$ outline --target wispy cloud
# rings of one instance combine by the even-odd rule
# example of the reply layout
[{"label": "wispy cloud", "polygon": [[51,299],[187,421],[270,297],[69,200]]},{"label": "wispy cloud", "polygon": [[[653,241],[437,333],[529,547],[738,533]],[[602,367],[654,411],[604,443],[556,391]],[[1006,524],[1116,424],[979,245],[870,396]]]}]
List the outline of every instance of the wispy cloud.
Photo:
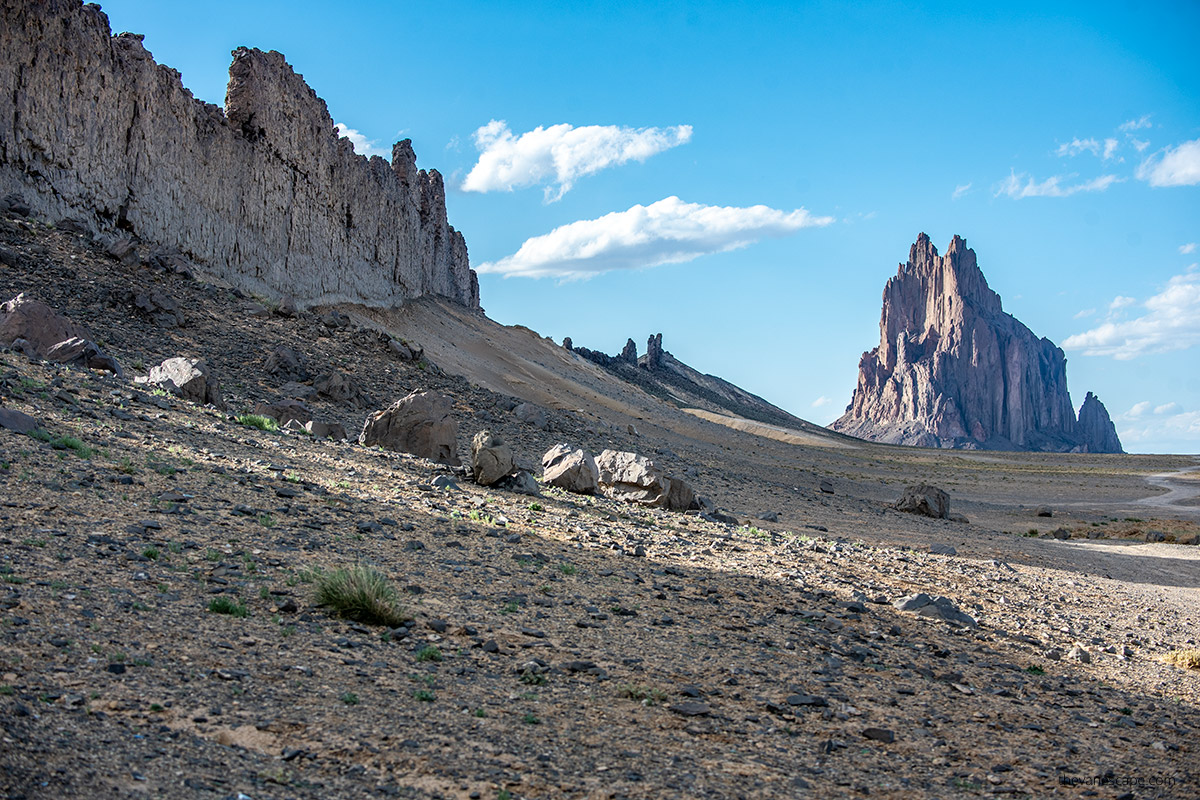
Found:
[{"label": "wispy cloud", "polygon": [[[1170,278],[1164,290],[1143,302],[1145,313],[1140,316],[1126,320],[1113,318],[1090,330],[1069,337],[1062,343],[1065,349],[1082,351],[1085,356],[1111,356],[1119,360],[1126,360],[1149,354],[1188,349],[1200,343],[1200,272],[1190,271]],[[1132,298],[1117,297],[1109,307],[1114,311],[1136,305]]]},{"label": "wispy cloud", "polygon": [[1138,167],[1137,177],[1155,187],[1188,186],[1200,184],[1200,138],[1180,144],[1175,147],[1169,147],[1149,157]]},{"label": "wispy cloud", "polygon": [[964,185],[957,185],[952,195],[952,200],[956,200],[970,192],[973,185],[974,184],[970,182]]},{"label": "wispy cloud", "polygon": [[1185,255],[1195,252],[1197,248],[1197,243],[1191,242],[1180,246],[1178,250],[1180,254]]},{"label": "wispy cloud", "polygon": [[1152,443],[1161,447],[1165,444],[1178,452],[1200,450],[1200,411],[1185,411],[1176,401],[1156,405],[1148,401],[1140,401],[1128,410],[1114,417],[1122,442],[1128,446],[1143,443]]},{"label": "wispy cloud", "polygon": [[1090,308],[1088,309],[1081,310],[1074,315],[1074,319],[1080,319],[1092,316],[1096,313],[1096,308]]},{"label": "wispy cloud", "polygon": [[1094,138],[1082,139],[1074,138],[1071,142],[1067,143],[1061,144],[1056,151],[1056,155],[1073,157],[1083,152],[1090,152],[1094,155],[1099,155],[1101,151],[1101,144]]},{"label": "wispy cloud", "polygon": [[1132,119],[1127,121],[1119,126],[1118,130],[1128,133],[1139,130],[1146,129],[1152,127],[1150,119],[1152,115],[1146,114],[1137,119]]},{"label": "wispy cloud", "polygon": [[834,217],[811,215],[805,208],[787,212],[760,205],[749,207],[722,207],[683,202],[677,197],[671,196],[647,206],[636,205],[625,211],[613,212],[596,219],[572,222],[543,235],[528,239],[514,255],[476,266],[478,272],[535,278],[582,279],[613,270],[646,268],[664,264],[686,262],[704,255],[738,249],[763,238],[785,236],[803,228],[829,225]]},{"label": "wispy cloud", "polygon": [[822,395],[812,402],[811,405],[812,408],[820,408],[825,406],[831,403],[833,401],[829,397]]},{"label": "wispy cloud", "polygon": [[390,158],[392,152],[380,146],[377,140],[368,139],[364,134],[341,123],[336,123],[334,127],[339,136],[348,139],[352,144],[356,153],[365,156],[379,156],[385,158]]},{"label": "wispy cloud", "polygon": [[1119,141],[1113,138],[1106,138],[1104,141],[1104,146],[1102,156],[1103,160],[1108,160],[1112,158],[1119,147]]},{"label": "wispy cloud", "polygon": [[1110,186],[1123,180],[1114,175],[1104,175],[1082,183],[1068,183],[1075,179],[1078,175],[1052,176],[1039,183],[1031,176],[1026,173],[1019,174],[1014,172],[993,187],[994,197],[1006,196],[1016,199],[1031,197],[1065,197],[1082,192],[1097,192],[1106,190]]},{"label": "wispy cloud", "polygon": [[546,202],[556,201],[572,188],[577,179],[629,161],[643,161],[653,155],[688,142],[692,134],[692,126],[685,125],[663,128],[636,128],[613,126],[574,126],[563,123],[514,135],[504,121],[493,120],[475,131],[473,138],[481,156],[462,184],[462,190],[476,192],[509,191],[525,186],[544,185]]}]

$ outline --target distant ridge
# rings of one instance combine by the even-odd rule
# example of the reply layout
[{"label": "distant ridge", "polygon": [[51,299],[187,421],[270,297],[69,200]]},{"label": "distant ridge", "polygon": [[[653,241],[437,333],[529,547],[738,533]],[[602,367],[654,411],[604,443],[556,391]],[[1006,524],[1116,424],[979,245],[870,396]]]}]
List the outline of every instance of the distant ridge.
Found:
[{"label": "distant ridge", "polygon": [[989,288],[974,253],[957,235],[941,257],[927,235],[921,232],[907,259],[884,288],[880,345],[861,357],[857,387],[844,415],[828,427],[836,431],[872,441],[928,447],[1114,453],[1123,452],[1114,427],[1102,403],[1090,391],[1077,419],[1067,388],[1064,352],[1048,339],[1040,338],[1002,308],[1000,297]]}]

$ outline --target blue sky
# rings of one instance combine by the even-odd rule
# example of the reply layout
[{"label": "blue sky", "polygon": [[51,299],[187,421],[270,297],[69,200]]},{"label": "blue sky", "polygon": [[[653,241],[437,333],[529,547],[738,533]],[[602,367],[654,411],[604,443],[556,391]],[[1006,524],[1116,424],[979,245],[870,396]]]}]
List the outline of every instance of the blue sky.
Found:
[{"label": "blue sky", "polygon": [[145,45],[201,99],[223,103],[230,49],[242,45],[279,50],[327,103],[335,120],[354,132],[360,153],[411,137],[421,166],[446,175],[451,223],[464,232],[489,316],[608,353],[662,331],[665,348],[700,370],[720,375],[815,423],[836,419],[849,401],[861,352],[877,345],[881,291],[921,230],[943,250],[955,233],[966,238],[1007,311],[1067,350],[1069,384],[1076,407],[1090,389],[1104,400],[1131,452],[1200,452],[1200,5],[1195,2],[1005,4],[799,3],[236,3],[212,0],[203,4],[111,0],[102,4],[115,30],[145,33]]}]

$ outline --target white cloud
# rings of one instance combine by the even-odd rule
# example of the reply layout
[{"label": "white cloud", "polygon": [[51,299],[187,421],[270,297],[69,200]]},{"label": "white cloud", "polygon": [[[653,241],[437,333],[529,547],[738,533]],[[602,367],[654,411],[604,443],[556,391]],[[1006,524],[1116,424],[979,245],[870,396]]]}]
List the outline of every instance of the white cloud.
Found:
[{"label": "white cloud", "polygon": [[1155,187],[1182,186],[1190,186],[1200,184],[1200,138],[1180,144],[1173,148],[1169,147],[1149,157],[1138,167],[1137,177]]},{"label": "white cloud", "polygon": [[1144,151],[1149,146],[1150,142],[1147,140],[1142,140],[1135,137],[1129,137],[1130,141],[1134,147],[1139,153]]},{"label": "white cloud", "polygon": [[1119,144],[1117,140],[1113,138],[1106,138],[1104,141],[1104,147],[1102,157],[1105,160],[1112,158],[1119,146]]},{"label": "white cloud", "polygon": [[822,395],[811,403],[811,408],[820,408],[827,405],[832,402],[831,398]]},{"label": "white cloud", "polygon": [[1128,121],[1120,125],[1118,129],[1123,132],[1129,132],[1152,127],[1150,120],[1151,115],[1147,114],[1137,119]]},{"label": "white cloud", "polygon": [[1127,412],[1119,417],[1125,419],[1136,419],[1145,415],[1151,408],[1152,404],[1148,401],[1141,401],[1132,406]]},{"label": "white cloud", "polygon": [[1081,310],[1074,315],[1074,319],[1079,319],[1088,317],[1093,315],[1097,312],[1095,308],[1090,308],[1088,309]]},{"label": "white cloud", "polygon": [[636,205],[626,211],[612,212],[597,219],[576,221],[559,227],[549,233],[526,240],[514,255],[476,266],[477,272],[536,278],[547,277],[581,279],[613,270],[647,268],[663,264],[686,262],[701,256],[741,248],[762,238],[788,235],[802,228],[829,225],[834,217],[816,217],[803,209],[787,212],[760,205],[749,207],[725,207],[686,203],[672,195],[648,206]]},{"label": "white cloud", "polygon": [[[1189,272],[1170,278],[1165,289],[1142,304],[1146,311],[1142,316],[1122,321],[1110,320],[1091,330],[1068,337],[1062,344],[1065,349],[1082,351],[1085,356],[1111,356],[1119,360],[1127,360],[1143,355],[1187,349],[1200,343],[1200,273]],[[1118,297],[1109,308],[1116,309],[1131,306],[1130,298]]]},{"label": "white cloud", "polygon": [[1131,297],[1122,296],[1118,296],[1113,299],[1109,305],[1109,311],[1114,312],[1133,305],[1136,303],[1136,299]]},{"label": "white cloud", "polygon": [[546,184],[545,195],[547,202],[555,201],[570,190],[577,179],[609,167],[635,160],[642,161],[660,152],[688,142],[693,129],[689,124],[665,128],[635,128],[612,126],[574,126],[564,123],[545,128],[540,126],[516,137],[504,121],[492,120],[472,134],[481,156],[462,184],[463,190],[476,192],[509,191],[521,187]]},{"label": "white cloud", "polygon": [[334,127],[339,136],[350,140],[356,153],[367,157],[376,156],[390,158],[391,154],[389,150],[379,147],[377,140],[369,140],[364,134],[341,123],[336,123]]},{"label": "white cloud", "polygon": [[1094,155],[1099,155],[1101,146],[1099,142],[1093,138],[1081,140],[1075,137],[1071,142],[1060,145],[1055,154],[1061,157],[1066,156],[1073,157],[1083,152],[1090,152]]},{"label": "white cloud", "polygon": [[1185,255],[1195,252],[1197,248],[1197,243],[1191,242],[1180,246],[1178,250],[1180,254]]},{"label": "white cloud", "polygon": [[973,183],[969,182],[968,184],[962,185],[957,185],[952,195],[952,200],[956,200],[968,193],[971,190]]},{"label": "white cloud", "polygon": [[1005,195],[1015,199],[1030,197],[1065,197],[1081,192],[1096,192],[1106,190],[1109,186],[1122,180],[1113,175],[1104,175],[1083,183],[1077,183],[1069,186],[1063,183],[1075,179],[1076,175],[1053,176],[1039,183],[1026,173],[1019,174],[1011,172],[1009,177],[993,186],[994,197]]},{"label": "white cloud", "polygon": [[[1170,452],[1200,452],[1200,411],[1177,411],[1177,413],[1168,412],[1132,419],[1119,419],[1118,435],[1127,449],[1131,446],[1139,450],[1145,449],[1137,446],[1147,442],[1155,449]],[[1176,409],[1180,408],[1176,404],[1170,403]]]},{"label": "white cloud", "polygon": [[1171,414],[1179,411],[1180,407],[1177,403],[1172,401],[1155,407],[1154,412],[1155,415]]}]

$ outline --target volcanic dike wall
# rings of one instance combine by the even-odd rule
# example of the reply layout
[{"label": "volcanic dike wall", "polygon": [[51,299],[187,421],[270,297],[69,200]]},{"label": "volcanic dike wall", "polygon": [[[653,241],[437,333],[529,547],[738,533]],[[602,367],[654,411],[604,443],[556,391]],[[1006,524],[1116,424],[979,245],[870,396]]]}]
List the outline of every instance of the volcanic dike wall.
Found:
[{"label": "volcanic dike wall", "polygon": [[272,297],[291,296],[299,306],[347,302],[387,308],[423,295],[440,295],[472,308],[479,308],[478,281],[469,264],[465,240],[447,223],[443,179],[436,170],[418,170],[410,141],[395,144],[392,162],[356,155],[349,141],[338,137],[326,105],[278,53],[242,48],[234,51],[225,109],[198,100],[182,85],[179,72],[156,63],[136,34],[113,35],[100,7],[73,0],[0,0],[0,196],[18,194],[37,216],[51,222],[74,219],[95,230],[123,229],[142,239],[175,248],[205,266],[207,272],[245,290]]}]

